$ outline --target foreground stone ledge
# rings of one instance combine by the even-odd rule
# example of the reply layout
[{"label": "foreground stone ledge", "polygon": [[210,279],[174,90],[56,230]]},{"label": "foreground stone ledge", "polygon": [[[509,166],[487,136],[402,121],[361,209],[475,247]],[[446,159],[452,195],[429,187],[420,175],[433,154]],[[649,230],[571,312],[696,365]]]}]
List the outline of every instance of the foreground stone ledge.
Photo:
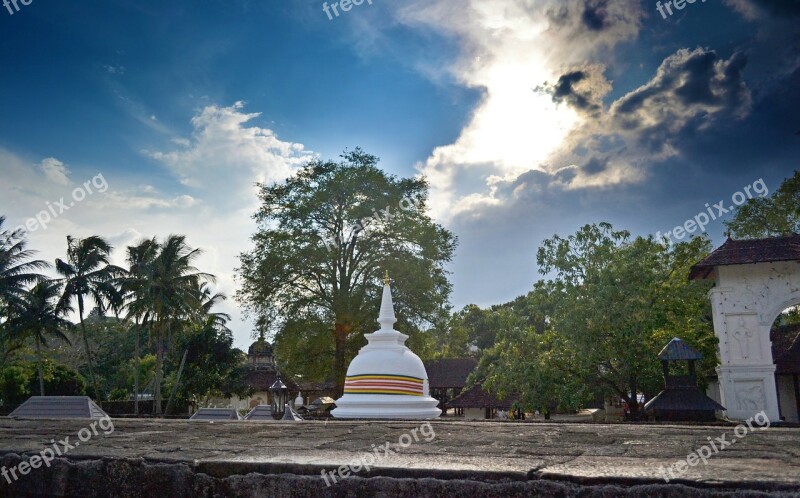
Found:
[{"label": "foreground stone ledge", "polygon": [[[692,467],[678,479],[665,484],[658,467],[672,465],[714,437],[733,433],[733,428],[721,426],[610,425],[431,421],[435,436],[429,442],[422,438],[403,449],[396,445],[400,437],[424,423],[411,421],[303,422],[299,423],[207,422],[116,419],[113,432],[105,435],[101,432],[53,461],[50,468],[37,468],[10,485],[0,477],[0,496],[374,496],[596,496],[743,496],[800,496],[800,430],[775,428],[754,431],[708,460],[708,464]],[[43,421],[0,419],[0,465],[11,468],[69,435],[72,445],[87,421]],[[389,441],[393,453],[381,458],[369,471],[363,470],[328,487],[320,474],[323,470],[334,471]]]}]

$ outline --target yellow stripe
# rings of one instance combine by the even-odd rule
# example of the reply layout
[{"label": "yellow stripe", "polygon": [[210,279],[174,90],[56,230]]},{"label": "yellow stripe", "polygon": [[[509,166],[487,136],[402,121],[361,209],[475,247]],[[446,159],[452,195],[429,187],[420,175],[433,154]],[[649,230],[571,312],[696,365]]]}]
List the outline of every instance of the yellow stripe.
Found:
[{"label": "yellow stripe", "polygon": [[415,378],[417,377],[394,375],[372,375],[368,374],[367,375],[347,376],[346,380],[372,379],[381,379],[390,380],[394,379],[411,381],[412,382],[423,383],[423,379]]}]

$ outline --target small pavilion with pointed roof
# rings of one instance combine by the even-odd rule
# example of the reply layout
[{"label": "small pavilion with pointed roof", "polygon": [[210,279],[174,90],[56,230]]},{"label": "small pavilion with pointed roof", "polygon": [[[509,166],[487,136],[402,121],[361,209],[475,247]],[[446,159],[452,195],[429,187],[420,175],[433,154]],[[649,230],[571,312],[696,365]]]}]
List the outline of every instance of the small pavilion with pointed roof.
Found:
[{"label": "small pavilion with pointed roof", "polygon": [[[697,385],[697,380],[695,362],[702,359],[702,355],[688,344],[678,338],[673,338],[662,350],[659,355],[662,365],[665,383],[665,389],[645,405],[644,412],[661,421],[715,421],[717,412],[725,409],[720,405],[700,391]],[[670,368],[671,362],[686,361],[688,365],[688,375],[671,375]]]}]

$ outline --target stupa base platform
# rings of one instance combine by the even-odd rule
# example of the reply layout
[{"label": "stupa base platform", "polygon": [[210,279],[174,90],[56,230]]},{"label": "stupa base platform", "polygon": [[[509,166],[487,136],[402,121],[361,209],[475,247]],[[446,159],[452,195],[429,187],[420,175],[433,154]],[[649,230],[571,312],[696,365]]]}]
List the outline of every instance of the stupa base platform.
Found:
[{"label": "stupa base platform", "polygon": [[346,394],[337,401],[337,407],[331,413],[336,419],[393,419],[400,420],[411,419],[415,420],[424,419],[435,419],[439,417],[442,411],[437,408],[438,401],[430,397],[425,397],[394,395],[350,395]]}]

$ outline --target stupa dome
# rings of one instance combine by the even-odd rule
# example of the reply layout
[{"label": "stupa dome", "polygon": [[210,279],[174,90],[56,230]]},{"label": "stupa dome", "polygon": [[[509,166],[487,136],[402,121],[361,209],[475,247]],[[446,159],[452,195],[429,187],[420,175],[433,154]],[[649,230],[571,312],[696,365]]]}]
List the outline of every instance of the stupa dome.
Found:
[{"label": "stupa dome", "polygon": [[393,324],[397,321],[394,313],[391,291],[388,281],[384,284],[379,321],[381,329],[371,334],[365,334],[369,344],[362,348],[350,364],[345,379],[344,395],[336,402],[337,408],[332,411],[333,416],[339,418],[402,418],[422,419],[438,417],[442,411],[437,408],[438,401],[429,395],[428,377],[423,363],[420,358],[404,345],[409,337],[393,329]]},{"label": "stupa dome", "polygon": [[249,356],[258,356],[262,355],[267,356],[273,356],[273,346],[262,336],[249,347],[248,352]]}]

